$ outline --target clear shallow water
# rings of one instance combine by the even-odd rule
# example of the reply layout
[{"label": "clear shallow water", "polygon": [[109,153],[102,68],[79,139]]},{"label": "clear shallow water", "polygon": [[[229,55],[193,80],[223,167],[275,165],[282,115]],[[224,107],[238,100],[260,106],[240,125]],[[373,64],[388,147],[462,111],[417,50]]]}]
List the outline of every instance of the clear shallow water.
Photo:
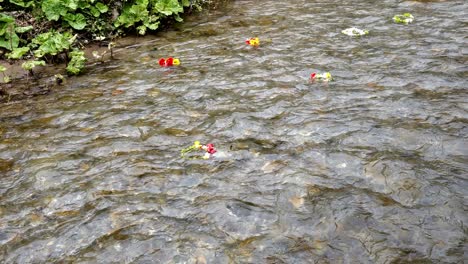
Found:
[{"label": "clear shallow water", "polygon": [[[403,263],[462,263],[466,260],[467,214],[467,65],[467,4],[462,1],[431,2],[395,1],[273,1],[234,1],[222,9],[187,19],[186,23],[149,41],[118,51],[116,61],[92,67],[87,75],[71,79],[60,92],[33,100],[2,105],[0,116],[0,258],[6,263],[70,262],[83,263]],[[219,157],[209,161],[179,159],[179,151],[197,140],[214,143],[219,150]],[[331,84],[309,83],[308,78],[312,71],[330,71],[336,79]],[[169,56],[180,57],[183,67],[171,70],[159,68],[157,58]],[[410,11],[415,17],[415,23],[407,26],[392,24],[391,16]],[[341,30],[353,26],[371,30],[365,38],[351,38],[341,34]],[[254,36],[261,37],[262,45],[258,50],[246,46],[244,40]]]}]

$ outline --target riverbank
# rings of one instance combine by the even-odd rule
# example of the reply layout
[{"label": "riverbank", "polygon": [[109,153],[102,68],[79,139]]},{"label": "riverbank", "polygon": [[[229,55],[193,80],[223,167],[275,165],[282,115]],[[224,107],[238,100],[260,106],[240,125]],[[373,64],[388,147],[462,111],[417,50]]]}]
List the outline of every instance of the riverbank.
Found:
[{"label": "riverbank", "polygon": [[[67,82],[73,81],[74,76],[68,76],[66,72],[66,64],[62,63],[48,64],[44,66],[39,66],[34,69],[34,75],[31,75],[21,67],[25,60],[16,60],[11,62],[5,72],[12,80],[8,83],[0,83],[0,103],[6,103],[25,99],[40,95],[47,94],[61,88],[61,86]],[[94,67],[99,67],[100,64],[109,63],[113,61],[118,61],[121,53],[127,51],[127,48],[152,39],[154,35],[141,36],[133,35],[120,38],[114,42],[115,44],[112,51],[112,55],[105,42],[101,43],[96,42],[88,44],[83,50],[87,59],[85,69],[82,74],[85,74]],[[0,64],[7,64],[5,60],[0,60]]]},{"label": "riverbank", "polygon": [[[47,27],[53,32],[72,32],[69,48],[56,51],[56,53],[38,55],[37,50],[33,50],[32,47],[38,48],[30,43],[26,45],[13,43],[6,32],[0,36],[0,41],[4,40],[3,44],[10,42],[11,48],[0,48],[0,103],[15,101],[49,93],[59,88],[64,82],[68,82],[77,74],[86,74],[89,68],[104,63],[108,63],[118,59],[119,53],[123,51],[129,46],[136,45],[142,41],[146,41],[159,32],[173,29],[177,25],[183,22],[183,18],[203,10],[214,10],[229,1],[223,0],[212,1],[208,0],[199,0],[195,1],[171,1],[180,4],[171,7],[167,4],[159,6],[159,12],[166,14],[154,22],[154,29],[146,23],[144,18],[139,15],[134,18],[133,22],[120,26],[123,28],[117,30],[118,26],[112,31],[106,31],[107,37],[97,37],[95,28],[87,28],[76,32],[76,25],[68,21],[56,29],[52,28],[53,21],[48,21]],[[44,1],[22,1],[32,4],[23,10],[12,4],[7,4],[5,14],[15,18],[15,22],[0,22],[0,26],[26,29],[32,26],[34,33],[26,33],[30,36],[16,34],[26,39],[20,39],[20,42],[25,43],[32,40],[32,36],[46,31],[37,29],[38,22],[32,14],[33,10],[38,10],[41,3],[44,11]],[[143,2],[135,1],[133,5],[109,3],[107,5],[106,18],[112,16],[113,23],[107,23],[106,27],[112,28],[118,20],[124,17],[129,7],[134,8],[138,6],[143,7]],[[73,59],[70,55],[73,51],[84,52],[83,63],[81,67],[75,67],[71,74],[68,67]],[[15,59],[8,58],[8,54],[18,53],[20,49],[29,49],[25,54]],[[27,62],[37,62],[38,65],[29,70],[23,65]],[[144,8],[152,9],[151,4],[145,4]],[[157,5],[164,2],[152,1]],[[35,3],[37,8],[31,8]],[[80,11],[86,13],[83,7]],[[66,22],[66,17],[60,18]]]}]

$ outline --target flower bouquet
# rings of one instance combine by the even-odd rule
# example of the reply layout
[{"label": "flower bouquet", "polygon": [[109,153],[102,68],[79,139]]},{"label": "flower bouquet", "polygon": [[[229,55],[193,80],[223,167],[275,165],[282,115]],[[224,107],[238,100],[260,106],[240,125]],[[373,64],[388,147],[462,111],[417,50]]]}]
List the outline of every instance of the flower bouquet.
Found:
[{"label": "flower bouquet", "polygon": [[340,31],[344,34],[350,36],[361,36],[366,35],[370,32],[368,30],[364,30],[357,28],[353,27]]},{"label": "flower bouquet", "polygon": [[326,72],[321,74],[317,74],[315,72],[310,75],[310,79],[313,81],[316,80],[325,81],[327,82],[333,80],[332,76],[330,72]]},{"label": "flower bouquet", "polygon": [[[211,143],[204,145],[202,145],[199,141],[195,141],[193,145],[191,146],[181,150],[181,157],[186,158],[188,153],[195,151],[204,151],[204,155],[200,158],[204,159],[208,159],[212,157],[217,151],[214,146],[215,145]],[[196,159],[201,157],[199,156],[191,156],[191,158]]]},{"label": "flower bouquet", "polygon": [[409,13],[405,13],[402,15],[396,15],[393,17],[393,21],[397,23],[406,24],[412,23],[414,19],[413,15],[412,15]]}]

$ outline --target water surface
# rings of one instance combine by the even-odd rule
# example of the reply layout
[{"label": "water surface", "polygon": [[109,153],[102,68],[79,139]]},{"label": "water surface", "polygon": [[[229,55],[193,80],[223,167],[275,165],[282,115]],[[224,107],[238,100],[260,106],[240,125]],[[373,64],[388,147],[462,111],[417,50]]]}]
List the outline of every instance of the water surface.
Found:
[{"label": "water surface", "polygon": [[[61,91],[31,100],[0,105],[0,258],[6,263],[373,263],[462,263],[466,261],[467,213],[467,117],[467,4],[463,1],[291,1],[262,0],[258,1],[234,1],[222,8],[186,19],[185,24],[117,52],[116,60],[92,66],[86,75],[70,79]],[[196,140],[217,145],[219,156],[211,160],[183,160],[178,152]],[[329,83],[309,83],[309,73],[330,71],[336,80]],[[169,56],[180,57],[183,66],[173,69],[159,68],[157,59]],[[416,22],[407,26],[391,23],[393,15],[405,12],[413,13]],[[339,32],[350,26],[368,29],[371,34],[362,38],[351,38]],[[246,46],[244,39],[259,36],[263,44],[257,49]]]}]

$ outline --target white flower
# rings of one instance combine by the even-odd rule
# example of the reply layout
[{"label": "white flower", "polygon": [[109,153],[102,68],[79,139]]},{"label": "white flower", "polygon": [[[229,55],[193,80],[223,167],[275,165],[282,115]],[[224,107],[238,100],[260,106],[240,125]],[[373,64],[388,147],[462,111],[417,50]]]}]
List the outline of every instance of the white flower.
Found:
[{"label": "white flower", "polygon": [[368,34],[368,32],[369,31],[360,29],[358,28],[353,27],[342,30],[342,33],[349,36],[360,36]]}]

